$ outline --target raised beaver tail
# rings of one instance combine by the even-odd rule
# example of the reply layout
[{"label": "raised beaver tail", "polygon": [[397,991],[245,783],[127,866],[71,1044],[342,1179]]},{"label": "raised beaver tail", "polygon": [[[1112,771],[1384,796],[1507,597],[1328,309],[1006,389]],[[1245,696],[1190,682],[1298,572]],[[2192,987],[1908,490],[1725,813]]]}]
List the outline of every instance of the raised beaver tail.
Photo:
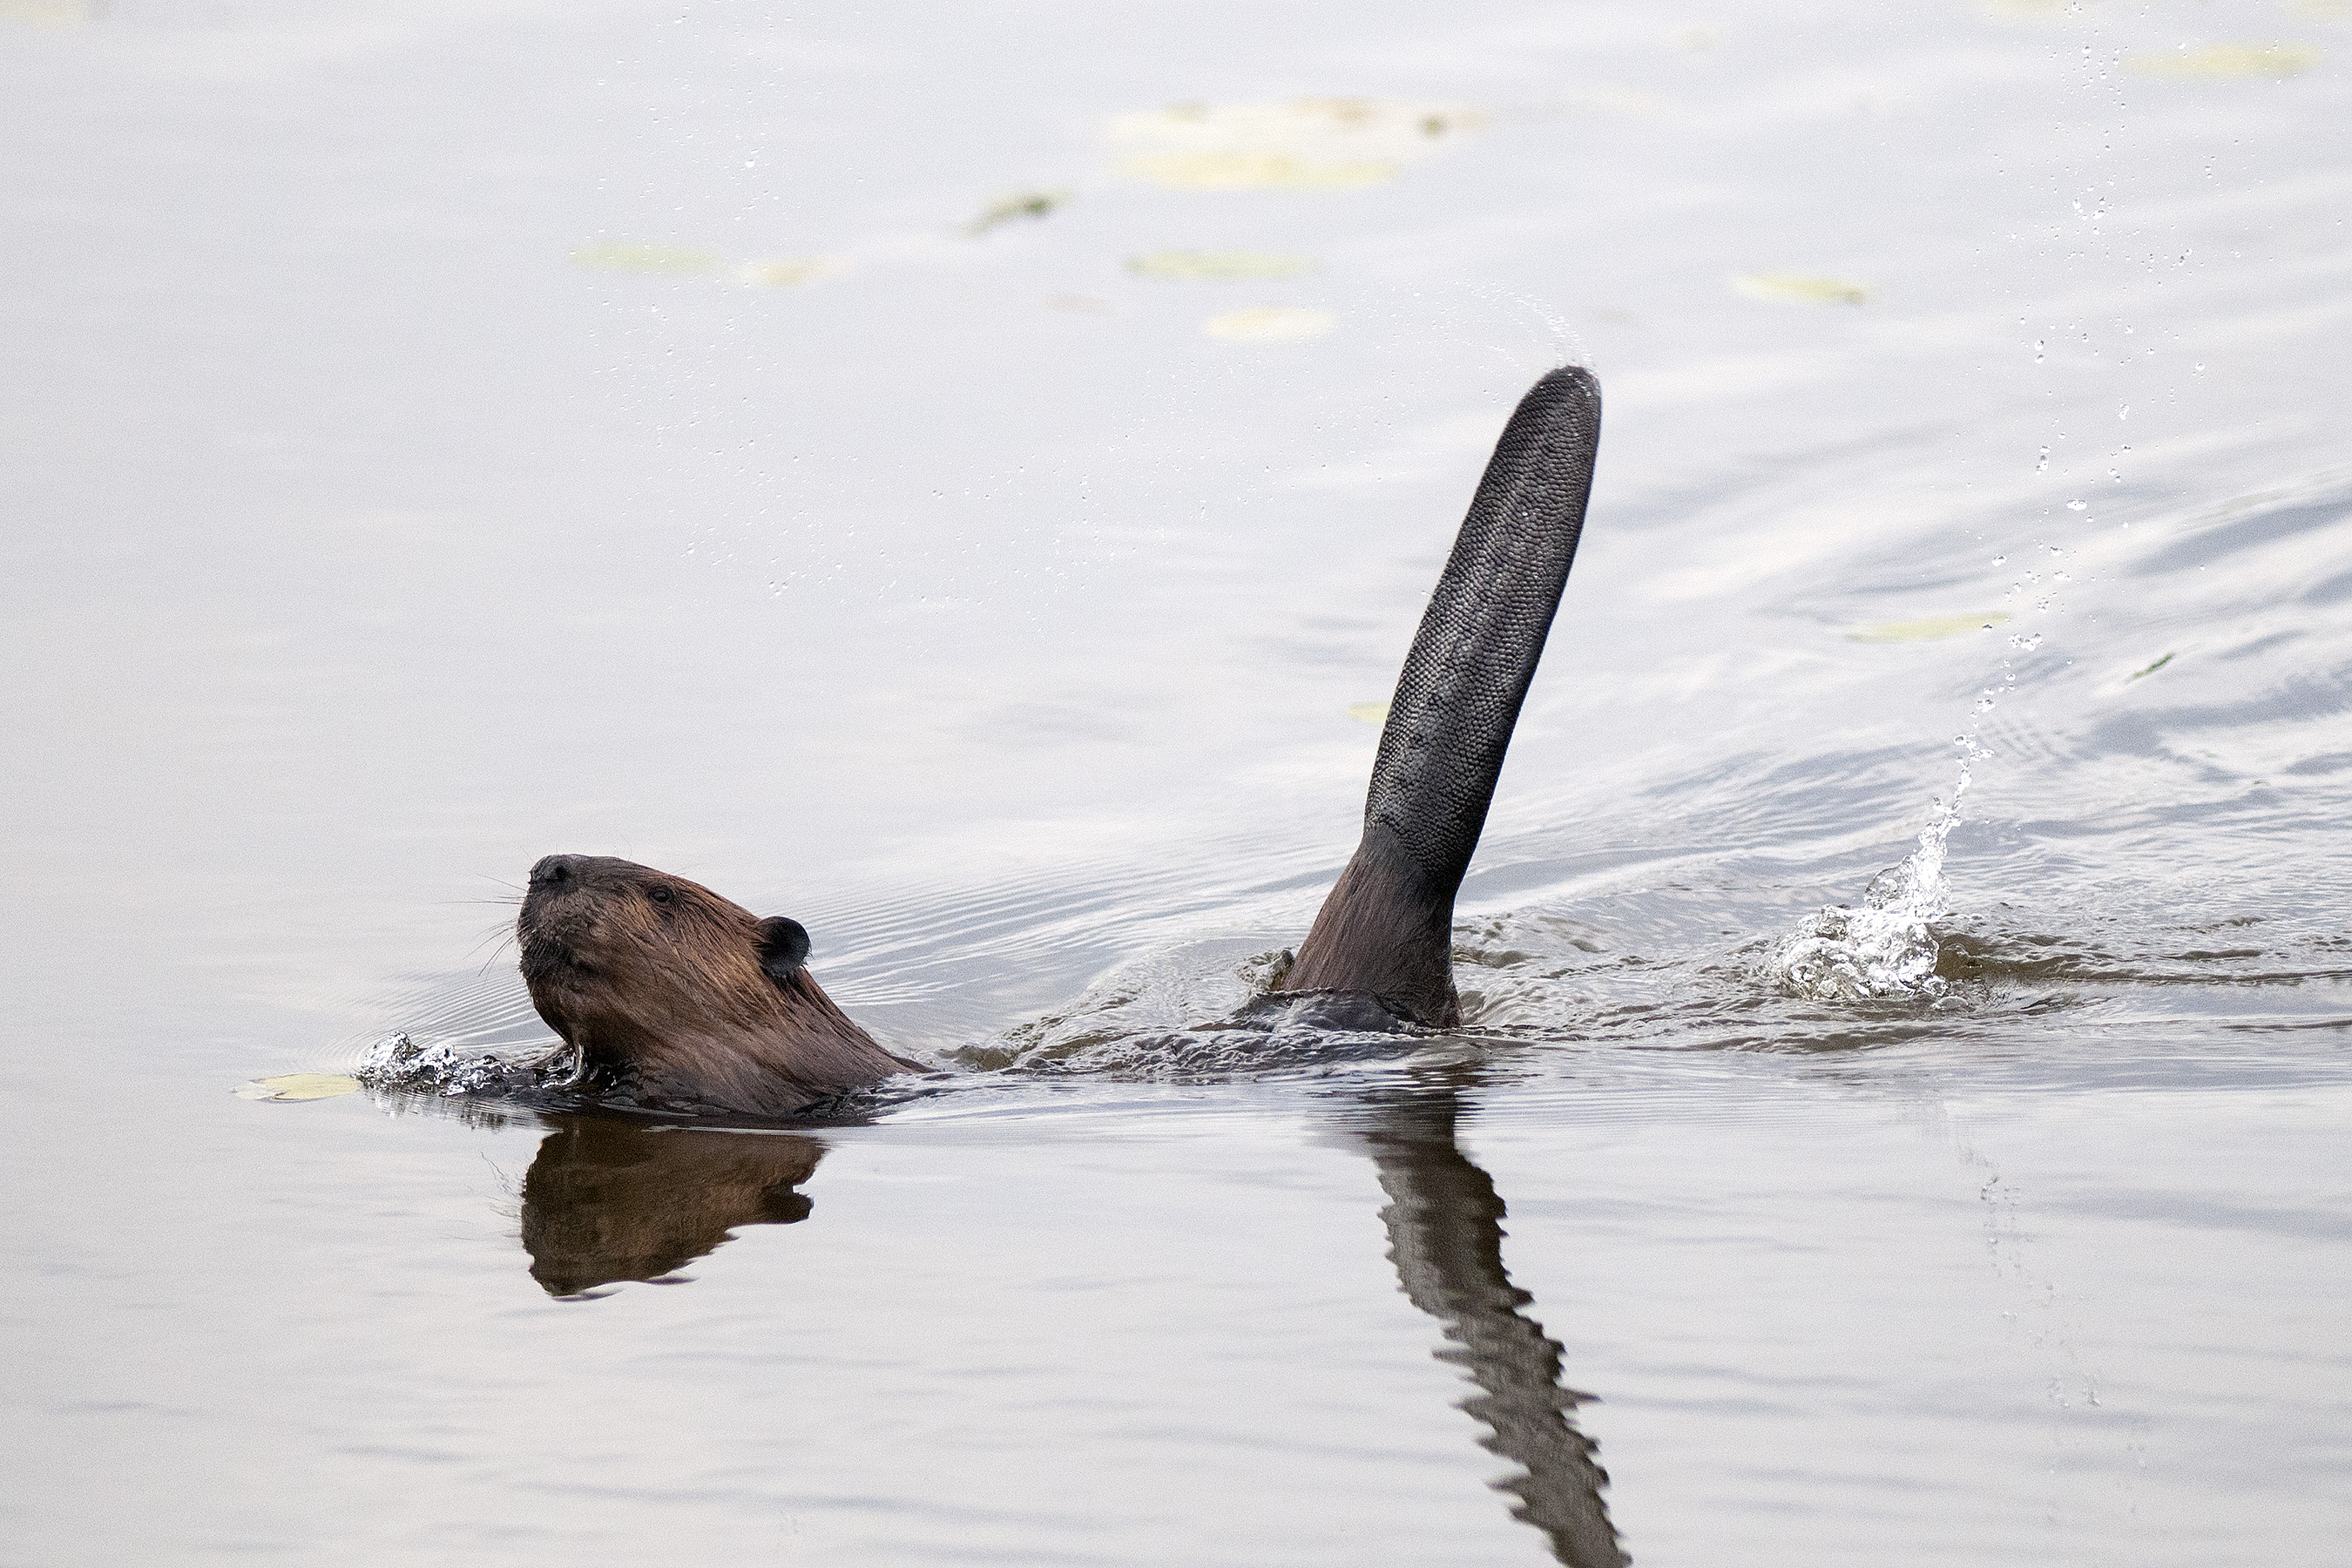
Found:
[{"label": "raised beaver tail", "polygon": [[1368,990],[1426,1025],[1451,1026],[1460,1016],[1449,960],[1453,902],[1484,825],[1499,772],[1572,563],[1589,497],[1600,427],[1601,389],[1590,372],[1571,365],[1545,374],[1521,401],[1497,443],[1407,658],[1381,740],[1359,849],[1323,905],[1286,982],[1286,988]]}]

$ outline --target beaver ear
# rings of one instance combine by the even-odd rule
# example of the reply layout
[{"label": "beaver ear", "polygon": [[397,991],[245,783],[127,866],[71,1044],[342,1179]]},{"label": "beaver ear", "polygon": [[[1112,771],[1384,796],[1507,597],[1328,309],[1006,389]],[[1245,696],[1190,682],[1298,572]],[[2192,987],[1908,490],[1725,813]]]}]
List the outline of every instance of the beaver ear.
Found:
[{"label": "beaver ear", "polygon": [[804,963],[811,948],[809,934],[798,921],[778,915],[759,921],[761,962],[767,973],[780,986],[787,984]]}]

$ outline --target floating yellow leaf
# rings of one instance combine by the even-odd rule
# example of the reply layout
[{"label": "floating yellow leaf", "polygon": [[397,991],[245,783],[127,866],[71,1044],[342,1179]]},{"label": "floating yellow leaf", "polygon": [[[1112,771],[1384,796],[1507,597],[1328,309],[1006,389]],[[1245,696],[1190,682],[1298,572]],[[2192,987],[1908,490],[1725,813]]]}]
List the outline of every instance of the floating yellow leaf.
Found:
[{"label": "floating yellow leaf", "polygon": [[1202,251],[1167,249],[1129,258],[1127,269],[1139,275],[1176,279],[1226,280],[1296,276],[1314,270],[1317,264],[1310,257],[1244,251]]},{"label": "floating yellow leaf", "polygon": [[2007,612],[1989,612],[1977,614],[1927,617],[1906,621],[1877,624],[1858,627],[1846,634],[1848,640],[1869,643],[1935,640],[1991,627],[2012,618]]},{"label": "floating yellow leaf", "polygon": [[1147,155],[1128,159],[1119,165],[1121,172],[1170,188],[1200,191],[1257,189],[1339,189],[1377,184],[1395,178],[1402,165],[1393,160],[1310,163],[1285,153],[1225,152]]},{"label": "floating yellow leaf", "polygon": [[1119,173],[1172,188],[1196,190],[1345,188],[1378,184],[1394,178],[1404,167],[1485,121],[1478,112],[1454,106],[1356,98],[1301,98],[1286,100],[1215,105],[1193,102],[1115,117],[1108,127]]},{"label": "floating yellow leaf", "polygon": [[1336,327],[1336,317],[1328,310],[1282,306],[1262,306],[1235,310],[1209,319],[1202,329],[1211,336],[1228,341],[1255,342],[1287,342],[1322,336]]},{"label": "floating yellow leaf", "polygon": [[1349,704],[1344,710],[1349,719],[1367,723],[1384,724],[1389,715],[1391,705],[1390,701],[1372,701]]},{"label": "floating yellow leaf", "polygon": [[2227,44],[2161,54],[2133,55],[2126,62],[2126,68],[2139,75],[2160,78],[2242,79],[2258,78],[2287,78],[2300,74],[2319,63],[2322,52],[2314,46]]},{"label": "floating yellow leaf", "polygon": [[1023,219],[1042,219],[1069,203],[1072,194],[1067,191],[1025,191],[1008,195],[991,203],[965,227],[968,234],[978,237],[1004,223]]},{"label": "floating yellow leaf", "polygon": [[256,1079],[240,1086],[235,1091],[239,1098],[257,1100],[303,1101],[331,1098],[356,1091],[362,1087],[359,1080],[347,1075],[320,1073],[299,1073]]},{"label": "floating yellow leaf", "polygon": [[1734,290],[1748,298],[1776,302],[1861,305],[1867,300],[1868,290],[1862,285],[1820,276],[1779,273],[1737,275],[1730,280]]},{"label": "floating yellow leaf", "polygon": [[825,258],[779,258],[743,265],[736,270],[737,280],[747,286],[793,287],[814,282],[837,275],[845,269],[840,262]]},{"label": "floating yellow leaf", "polygon": [[100,9],[98,0],[0,0],[0,21],[39,26],[73,26],[98,20]]},{"label": "floating yellow leaf", "polygon": [[580,265],[629,272],[654,273],[709,271],[720,266],[722,258],[715,251],[698,247],[618,242],[603,242],[582,247],[572,252],[572,259]]},{"label": "floating yellow leaf", "polygon": [[2310,19],[2326,22],[2352,19],[2352,0],[2294,0],[2289,8],[2293,13]]}]

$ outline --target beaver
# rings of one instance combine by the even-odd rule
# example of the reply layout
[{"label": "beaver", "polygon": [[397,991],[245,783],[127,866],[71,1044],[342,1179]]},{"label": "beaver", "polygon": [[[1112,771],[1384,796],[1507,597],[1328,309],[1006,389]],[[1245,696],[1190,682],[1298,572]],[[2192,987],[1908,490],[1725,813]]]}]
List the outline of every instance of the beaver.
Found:
[{"label": "beaver", "polygon": [[[1286,991],[1369,994],[1391,1014],[1440,1029],[1460,1022],[1449,942],[1454,899],[1481,832],[1513,731],[1568,578],[1588,505],[1600,430],[1600,387],[1589,371],[1570,365],[1545,374],[1517,405],[1495,448],[1410,650],[1381,738],[1360,842],[1282,981]],[[795,921],[757,917],[698,884],[624,859],[557,854],[535,865],[518,925],[523,973],[540,1016],[578,1052],[582,1080],[614,1087],[640,1105],[783,1116],[921,1065],[887,1052],[835,1005],[805,967],[810,938]]]},{"label": "beaver", "polygon": [[537,1012],[577,1052],[579,1084],[610,1089],[646,1108],[789,1115],[831,1095],[924,1066],[887,1051],[837,1007],[805,966],[811,941],[801,923],[784,917],[762,919],[694,881],[616,858],[551,854],[534,864],[517,926],[521,970]]}]

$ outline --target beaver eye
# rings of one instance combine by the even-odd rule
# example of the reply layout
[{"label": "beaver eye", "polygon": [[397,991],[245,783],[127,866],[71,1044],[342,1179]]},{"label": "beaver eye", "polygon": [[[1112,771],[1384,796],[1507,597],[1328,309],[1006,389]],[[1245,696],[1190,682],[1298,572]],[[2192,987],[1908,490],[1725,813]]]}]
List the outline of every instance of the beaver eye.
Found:
[{"label": "beaver eye", "polygon": [[671,890],[666,886],[657,885],[648,890],[648,897],[656,903],[667,904],[670,902],[672,898]]}]

